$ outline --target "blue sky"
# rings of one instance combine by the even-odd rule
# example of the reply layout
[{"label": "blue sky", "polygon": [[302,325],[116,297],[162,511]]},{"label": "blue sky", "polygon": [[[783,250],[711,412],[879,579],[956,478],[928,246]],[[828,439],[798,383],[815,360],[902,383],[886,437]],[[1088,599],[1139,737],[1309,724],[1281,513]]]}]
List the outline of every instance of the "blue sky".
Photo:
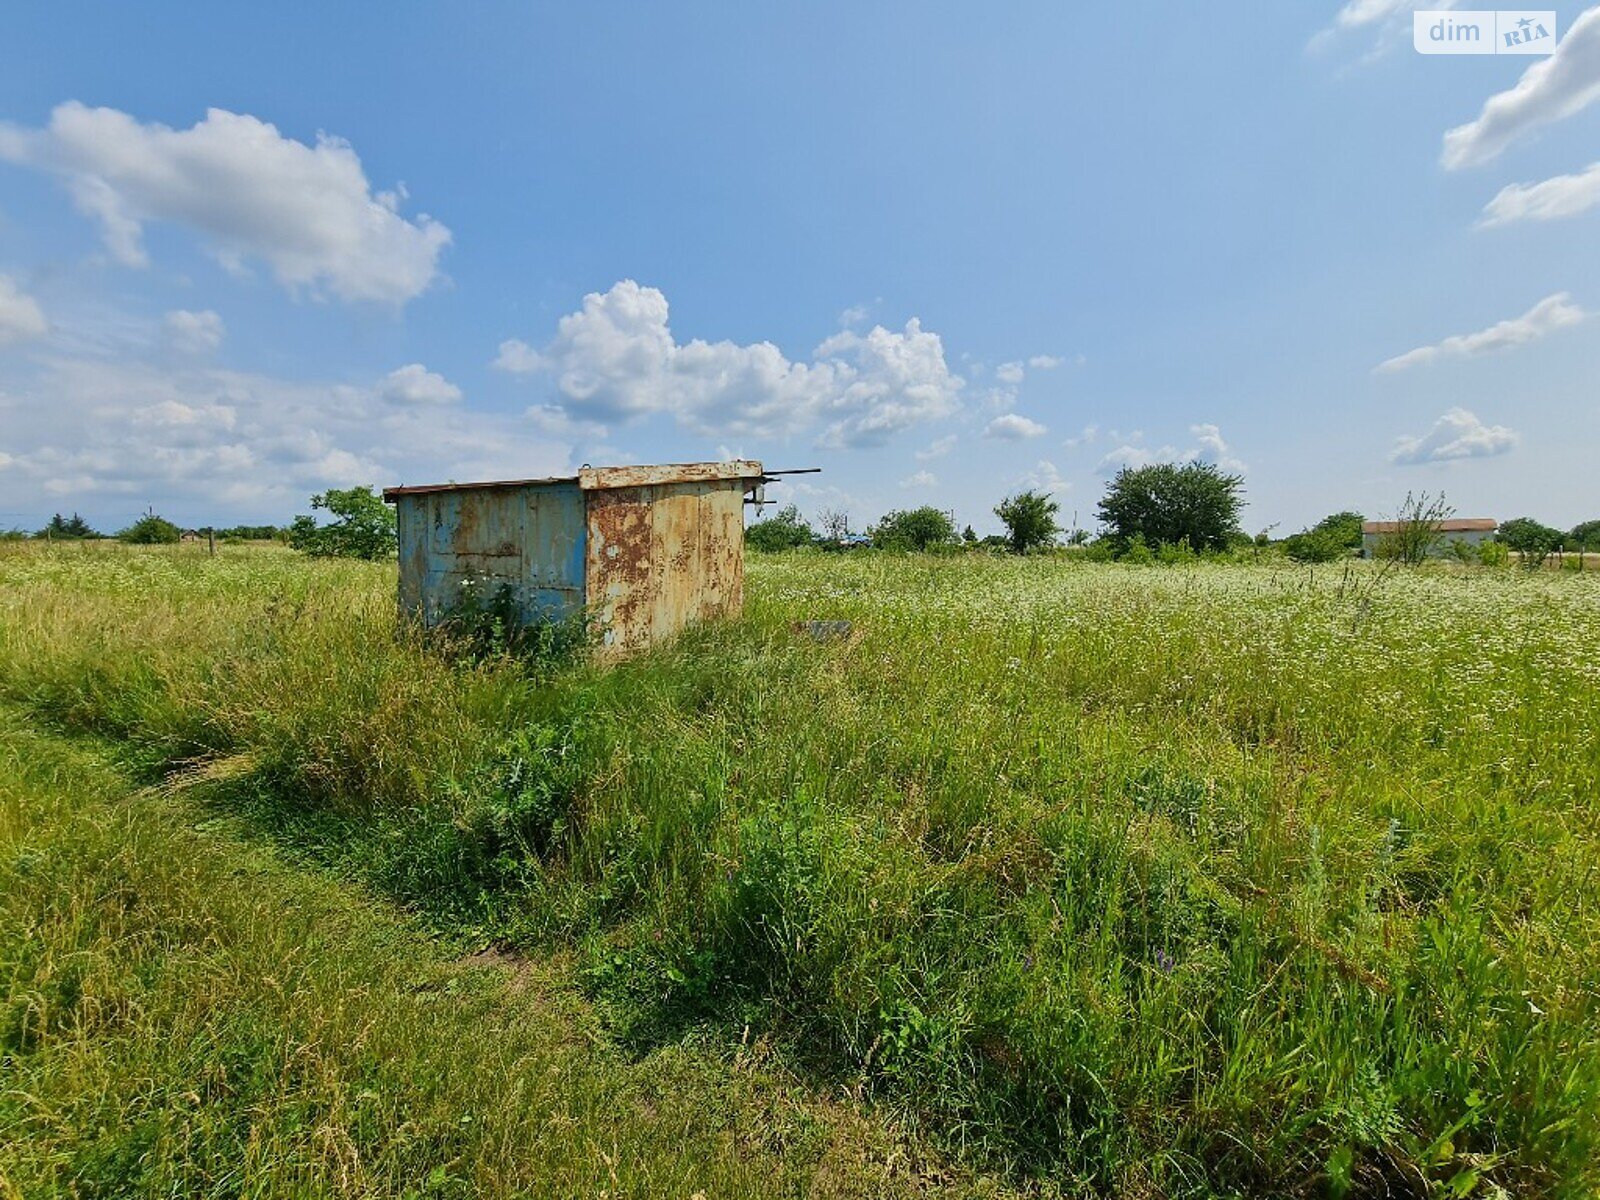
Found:
[{"label": "blue sky", "polygon": [[1600,411],[1600,9],[1560,6],[1556,56],[1420,57],[1410,47],[1410,7],[1359,0],[1346,4],[1124,7],[1097,13],[1060,5],[550,6],[277,6],[272,17],[154,4],[24,6],[11,14],[0,54],[0,526],[34,527],[59,508],[114,528],[150,506],[184,523],[287,520],[322,486],[559,474],[583,462],[680,461],[734,454],[824,471],[788,492],[806,510],[844,508],[859,528],[887,509],[933,502],[987,532],[994,502],[1022,486],[1048,486],[1084,526],[1117,464],[1198,455],[1246,475],[1246,527],[1293,529],[1337,508],[1389,513],[1408,490],[1443,490],[1462,515],[1533,515],[1563,526],[1600,515],[1593,475]]}]

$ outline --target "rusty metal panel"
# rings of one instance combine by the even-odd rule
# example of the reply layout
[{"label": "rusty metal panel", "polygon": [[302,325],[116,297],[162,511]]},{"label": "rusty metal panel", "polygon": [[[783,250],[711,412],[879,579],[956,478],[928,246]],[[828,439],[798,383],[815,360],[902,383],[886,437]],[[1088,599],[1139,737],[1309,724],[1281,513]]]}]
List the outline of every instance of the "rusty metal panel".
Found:
[{"label": "rusty metal panel", "polygon": [[744,481],[737,477],[731,479],[598,490],[588,493],[588,603],[601,635],[601,655],[617,657],[667,639],[692,622],[738,612],[742,602]]},{"label": "rusty metal panel", "polygon": [[508,489],[455,489],[403,493],[396,497],[400,551],[400,607],[431,625],[459,607],[485,604],[508,590],[513,604],[524,621],[560,618],[581,607],[583,588],[583,498],[573,481],[551,485]]},{"label": "rusty metal panel", "polygon": [[751,460],[736,460],[727,462],[625,466],[602,468],[583,468],[578,475],[579,486],[586,491],[605,489],[733,480],[755,480],[763,475],[761,463]]},{"label": "rusty metal panel", "polygon": [[617,657],[671,637],[690,622],[739,613],[743,598],[743,508],[745,491],[763,476],[758,462],[587,469],[576,477],[542,481],[388,489],[386,496],[396,504],[400,549],[399,601],[402,609],[433,625],[466,602],[484,603],[508,590],[525,622],[568,616],[586,607],[602,632],[601,656]]}]

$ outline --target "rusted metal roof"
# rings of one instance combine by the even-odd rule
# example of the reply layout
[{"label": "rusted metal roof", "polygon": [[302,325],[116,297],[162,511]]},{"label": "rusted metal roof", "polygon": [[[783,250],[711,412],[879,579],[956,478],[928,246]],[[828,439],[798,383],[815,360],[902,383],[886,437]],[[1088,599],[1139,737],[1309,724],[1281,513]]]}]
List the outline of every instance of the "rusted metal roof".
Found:
[{"label": "rusted metal roof", "polygon": [[751,460],[735,461],[623,466],[595,468],[584,466],[577,475],[557,477],[389,487],[381,493],[386,501],[400,496],[452,491],[519,488],[532,486],[576,483],[585,491],[627,487],[740,479],[759,480],[764,477],[761,463]]},{"label": "rusted metal roof", "polygon": [[577,477],[580,488],[586,491],[629,487],[744,479],[758,480],[764,477],[760,462],[749,460],[733,461],[610,467],[582,469]]},{"label": "rusted metal roof", "polygon": [[[1498,528],[1498,521],[1487,518],[1452,518],[1436,522],[1436,529],[1442,533],[1477,532],[1492,532]],[[1362,524],[1362,534],[1386,534],[1398,532],[1409,523],[1393,521],[1369,521]]]}]

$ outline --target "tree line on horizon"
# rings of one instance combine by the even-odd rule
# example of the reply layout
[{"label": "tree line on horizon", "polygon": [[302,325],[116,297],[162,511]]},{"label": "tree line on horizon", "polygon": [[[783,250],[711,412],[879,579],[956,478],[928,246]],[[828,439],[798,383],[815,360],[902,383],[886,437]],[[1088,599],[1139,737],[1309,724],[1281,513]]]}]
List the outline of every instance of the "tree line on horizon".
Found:
[{"label": "tree line on horizon", "polygon": [[[851,534],[848,515],[828,508],[818,514],[816,528],[791,504],[746,529],[747,545],[773,553],[808,546],[832,549],[862,546],[891,550],[950,552],[964,549],[1032,553],[1061,546],[1063,532],[1067,546],[1082,547],[1089,559],[1138,561],[1278,548],[1296,563],[1319,564],[1352,557],[1362,549],[1365,515],[1352,509],[1333,513],[1299,532],[1275,541],[1267,529],[1251,537],[1239,525],[1245,479],[1208,462],[1123,467],[1109,483],[1096,508],[1101,530],[1097,537],[1082,529],[1065,530],[1055,521],[1060,507],[1049,494],[1032,488],[1009,496],[993,509],[1007,533],[979,538],[969,524],[958,533],[952,514],[933,505],[887,512],[861,534]],[[1446,540],[1439,526],[1453,514],[1444,497],[1407,495],[1395,518],[1398,530],[1377,540],[1376,557],[1416,563],[1444,546],[1455,558],[1497,565],[1516,552],[1523,566],[1538,567],[1554,552],[1577,551],[1600,549],[1600,519],[1582,522],[1566,533],[1526,516],[1503,522],[1493,540],[1477,547]]]},{"label": "tree line on horizon", "polygon": [[[1364,515],[1354,510],[1339,511],[1296,533],[1275,541],[1267,529],[1251,537],[1239,526],[1245,479],[1214,464],[1196,461],[1122,468],[1109,483],[1097,506],[1100,534],[1059,524],[1059,503],[1047,492],[1031,488],[1007,496],[993,509],[1006,533],[979,537],[969,524],[958,530],[952,512],[929,505],[885,513],[862,534],[852,533],[847,513],[824,508],[812,525],[792,503],[745,528],[746,545],[771,553],[807,547],[847,549],[856,547],[934,553],[966,550],[1028,554],[1068,545],[1095,560],[1150,561],[1278,548],[1294,561],[1316,565],[1351,557],[1362,548]],[[1438,527],[1453,514],[1444,497],[1407,496],[1397,514],[1398,531],[1379,539],[1377,557],[1414,563],[1443,547],[1460,560],[1498,565],[1515,552],[1523,566],[1539,567],[1553,554],[1576,551],[1580,570],[1585,552],[1600,549],[1600,519],[1587,520],[1565,532],[1526,516],[1504,521],[1491,541],[1474,546],[1446,541]],[[377,559],[396,553],[395,514],[372,487],[359,486],[313,494],[311,508],[327,512],[328,521],[303,513],[290,525],[202,526],[193,532],[225,541],[277,540],[312,556]],[[78,541],[106,538],[74,511],[69,518],[58,512],[36,533],[13,529],[0,538]],[[151,509],[113,537],[129,544],[173,544],[186,532]]]}]

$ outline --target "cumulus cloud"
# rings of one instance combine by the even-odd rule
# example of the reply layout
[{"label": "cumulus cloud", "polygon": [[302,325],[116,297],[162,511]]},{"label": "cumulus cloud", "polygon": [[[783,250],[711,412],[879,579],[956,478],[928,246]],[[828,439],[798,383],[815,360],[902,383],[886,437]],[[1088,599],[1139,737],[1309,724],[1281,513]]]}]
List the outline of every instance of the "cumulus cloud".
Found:
[{"label": "cumulus cloud", "polygon": [[429,371],[420,363],[413,363],[394,370],[385,377],[380,388],[382,398],[392,404],[408,406],[424,406],[457,403],[462,397],[461,389],[437,373]]},{"label": "cumulus cloud", "polygon": [[1429,432],[1419,437],[1401,436],[1389,457],[1392,463],[1411,465],[1499,455],[1507,452],[1519,442],[1519,434],[1504,426],[1486,425],[1471,411],[1455,406],[1440,417]]},{"label": "cumulus cloud", "polygon": [[1202,423],[1190,426],[1190,434],[1197,439],[1197,446],[1184,455],[1187,460],[1211,463],[1229,472],[1238,473],[1247,470],[1247,465],[1233,454],[1216,424]]},{"label": "cumulus cloud", "polygon": [[928,461],[942,457],[950,452],[958,442],[958,434],[949,434],[937,438],[926,447],[914,453],[914,457],[920,461]]},{"label": "cumulus cloud", "polygon": [[[1308,49],[1319,52],[1344,35],[1375,35],[1375,42],[1365,57],[1369,62],[1409,37],[1412,11],[1416,5],[1410,0],[1348,0],[1336,13],[1332,22],[1311,38]],[[1458,6],[1457,0],[1439,0],[1431,6],[1438,9],[1450,9]]]},{"label": "cumulus cloud", "polygon": [[1022,382],[1025,376],[1025,371],[1023,363],[1019,361],[1012,361],[1000,365],[995,372],[996,379],[1005,384],[1017,384]]},{"label": "cumulus cloud", "polygon": [[1506,185],[1486,206],[1480,225],[1487,227],[1505,224],[1521,220],[1552,220],[1577,215],[1600,203],[1600,161],[1578,173],[1556,176],[1538,183]]},{"label": "cumulus cloud", "polygon": [[1174,462],[1180,458],[1176,447],[1167,444],[1155,450],[1145,447],[1136,440],[1130,440],[1122,443],[1105,454],[1097,464],[1096,471],[1102,475],[1113,475],[1125,467],[1135,469],[1159,462]]},{"label": "cumulus cloud", "polygon": [[1034,355],[1027,360],[1027,365],[1031,368],[1037,370],[1050,370],[1059,367],[1065,361],[1059,357],[1048,355]]},{"label": "cumulus cloud", "polygon": [[1546,297],[1521,316],[1501,321],[1493,326],[1473,333],[1448,337],[1437,343],[1419,347],[1380,363],[1375,369],[1380,372],[1392,372],[1450,357],[1469,357],[1526,345],[1540,339],[1557,330],[1580,322],[1588,314],[1573,302],[1569,293],[1562,292]]},{"label": "cumulus cloud", "polygon": [[904,489],[916,489],[934,487],[938,482],[937,477],[931,472],[927,470],[920,470],[901,480],[899,486]]},{"label": "cumulus cloud", "polygon": [[5,415],[8,462],[0,478],[0,509],[25,513],[65,503],[130,518],[151,502],[174,519],[197,523],[218,517],[283,520],[304,508],[308,495],[332,485],[413,483],[560,474],[572,463],[569,444],[534,436],[516,417],[466,412],[458,405],[395,406],[385,399],[381,388],[292,381],[179,360],[176,367],[152,361],[52,356],[0,375],[0,392],[15,402]]},{"label": "cumulus cloud", "polygon": [[167,312],[163,319],[163,326],[168,342],[176,349],[185,354],[199,354],[214,350],[221,344],[225,336],[225,324],[218,313],[208,310],[198,311],[175,310]]},{"label": "cumulus cloud", "polygon": [[1552,53],[1531,65],[1512,88],[1496,93],[1485,102],[1477,118],[1444,134],[1441,162],[1449,170],[1491,162],[1517,139],[1540,127],[1576,114],[1600,97],[1600,5],[1579,14]]},{"label": "cumulus cloud", "polygon": [[994,439],[1013,441],[1029,439],[1044,435],[1048,431],[1045,426],[1022,415],[1012,412],[995,417],[985,428],[983,436]]},{"label": "cumulus cloud", "polygon": [[48,329],[48,324],[37,302],[21,290],[9,276],[0,274],[0,347],[45,335]]},{"label": "cumulus cloud", "polygon": [[1064,446],[1070,449],[1074,449],[1082,445],[1090,444],[1097,440],[1100,432],[1098,425],[1090,424],[1083,427],[1079,434],[1064,440]]},{"label": "cumulus cloud", "polygon": [[1195,440],[1193,444],[1181,449],[1170,443],[1154,449],[1145,445],[1142,433],[1136,431],[1124,438],[1114,430],[1110,432],[1110,439],[1120,443],[1102,457],[1095,470],[1102,475],[1112,475],[1124,468],[1138,468],[1158,463],[1180,463],[1199,462],[1212,464],[1229,473],[1244,473],[1249,467],[1235,455],[1215,423],[1197,423],[1189,427],[1189,433]]},{"label": "cumulus cloud", "polygon": [[1071,489],[1071,483],[1060,473],[1055,464],[1047,460],[1040,460],[1033,469],[1022,478],[1021,482],[1024,487],[1037,491],[1049,493],[1058,493]]},{"label": "cumulus cloud", "polygon": [[448,229],[424,214],[410,220],[399,213],[405,190],[373,192],[355,150],[344,140],[321,133],[313,146],[283,136],[275,126],[249,115],[210,108],[204,119],[186,130],[145,122],[113,108],[90,108],[75,101],[57,106],[44,129],[0,125],[0,159],[32,166],[60,177],[79,210],[96,221],[111,256],[130,267],[148,264],[142,230],[151,222],[172,222],[200,233],[224,265],[241,270],[251,258],[264,262],[284,287],[346,300],[402,304],[422,293],[438,276],[438,258],[452,238]]},{"label": "cumulus cloud", "polygon": [[515,339],[502,343],[494,365],[514,373],[542,373],[552,377],[562,408],[577,418],[607,426],[662,413],[700,433],[749,437],[783,436],[821,424],[819,443],[833,448],[877,445],[899,431],[955,412],[963,380],[947,368],[941,339],[913,318],[898,332],[876,326],[862,334],[845,328],[817,346],[809,362],[791,361],[773,343],[679,342],[670,328],[668,301],[660,290],[623,279],[606,292],[586,295],[581,310],[561,318],[555,337],[541,350]]}]

